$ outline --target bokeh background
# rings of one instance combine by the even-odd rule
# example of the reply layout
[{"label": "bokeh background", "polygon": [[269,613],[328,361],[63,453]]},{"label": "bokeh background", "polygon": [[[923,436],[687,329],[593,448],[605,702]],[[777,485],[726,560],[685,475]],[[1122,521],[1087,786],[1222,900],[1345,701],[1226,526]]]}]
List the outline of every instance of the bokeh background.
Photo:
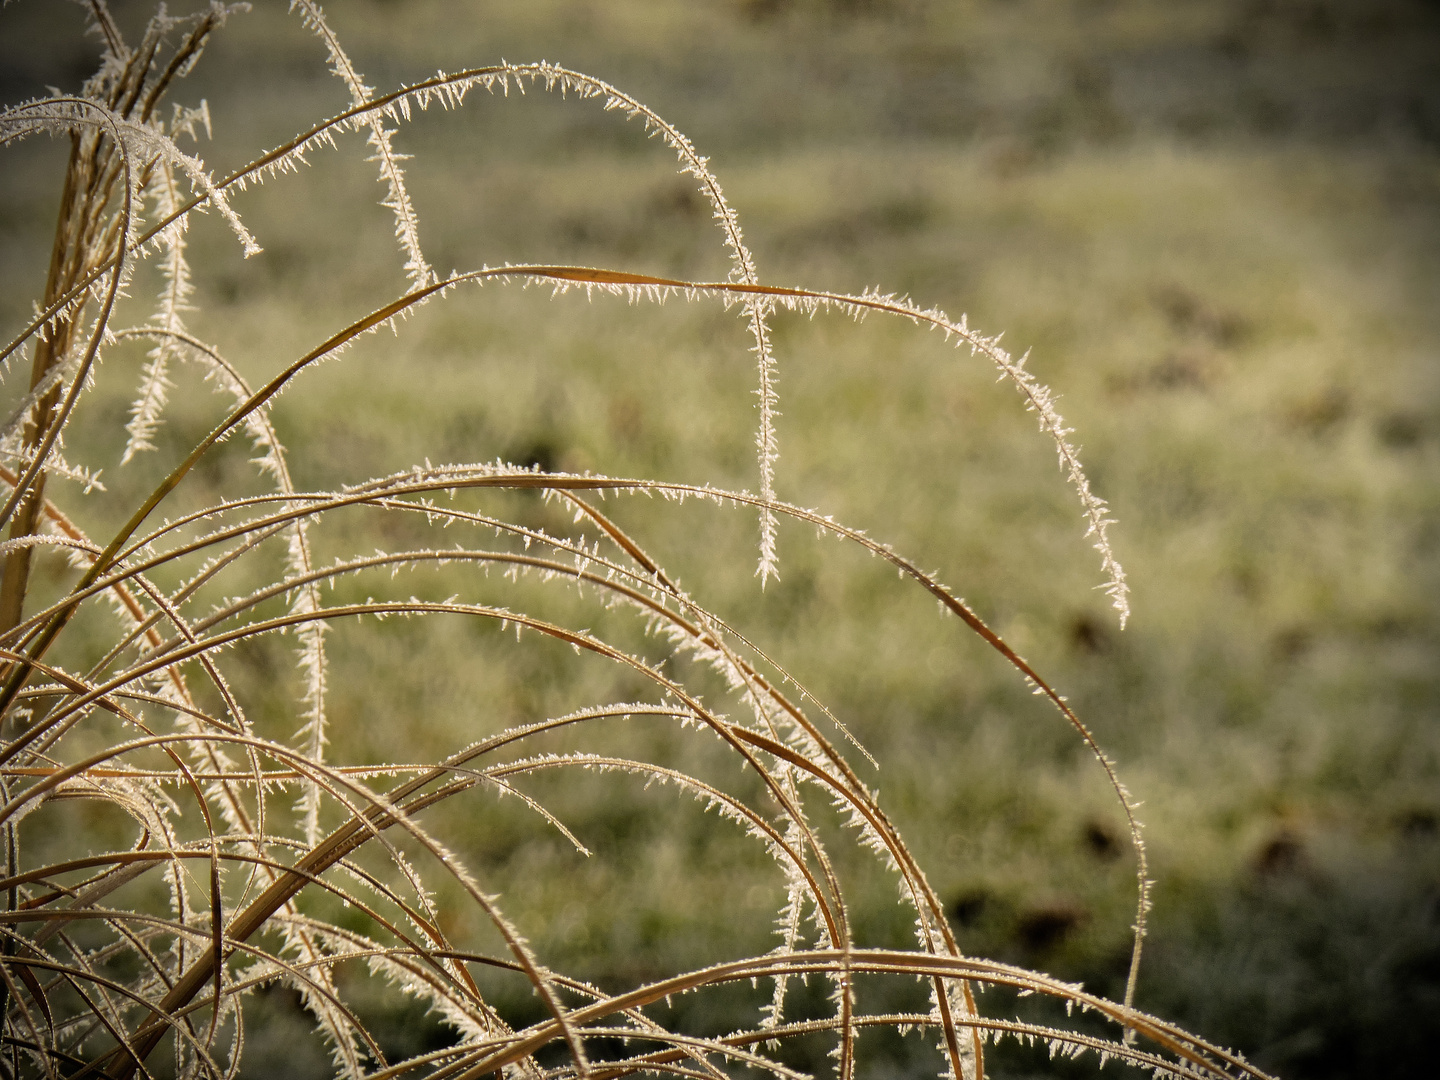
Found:
[{"label": "bokeh background", "polygon": [[[1017,396],[977,359],[905,324],[777,315],[782,496],[864,529],[940,574],[1072,700],[1143,804],[1158,891],[1139,1002],[1289,1077],[1432,1076],[1440,961],[1440,6],[1415,0],[541,0],[516,3],[343,0],[327,12],[369,84],[381,88],[498,59],[549,59],[618,84],[689,134],[720,178],[766,281],[848,291],[879,285],[1004,337],[1059,394],[1096,489],[1112,503],[1135,611],[1123,632],[1105,603],[1076,504]],[[781,529],[782,580],[759,590],[751,517],[627,502],[614,510],[695,593],[782,661],[861,738],[880,766],[871,779],[944,898],[965,949],[1122,993],[1134,876],[1117,811],[1084,748],[1007,667],[874,562],[801,529]],[[651,307],[496,287],[456,297],[315,371],[275,406],[302,487],[354,482],[422,460],[494,460],[754,488],[752,361],[736,314],[702,303]],[[661,143],[596,104],[514,92],[420,115],[400,132],[427,254],[439,271],[505,262],[574,262],[691,278],[723,278],[728,266],[708,210]],[[597,857],[586,861],[507,804],[454,823],[457,846],[496,884],[544,955],[599,982],[626,982],[768,945],[777,881],[713,817],[674,806],[673,794],[584,785],[554,792]],[[258,378],[401,290],[404,277],[362,138],[236,200],[266,253],[249,261],[213,219],[191,230],[199,303],[191,325]],[[480,630],[389,625],[332,635],[335,737],[356,760],[437,757],[491,729],[614,692],[614,677],[507,650]],[[220,175],[347,104],[316,40],[277,2],[231,18],[176,98],[207,101],[215,134],[196,149]],[[0,170],[0,315],[8,338],[41,288],[65,147],[35,143],[7,149]],[[18,0],[0,13],[0,91],[10,104],[51,86],[77,90],[99,55],[77,5]],[[256,1005],[271,1034],[248,1047],[252,1075],[325,1073],[295,1002],[277,990]],[[117,504],[214,420],[216,399],[185,384],[158,454],[106,479]],[[137,365],[115,353],[87,421],[96,465],[113,455]],[[902,946],[909,933],[890,884],[878,881],[855,913],[868,941]],[[377,1024],[396,1045],[444,1038],[433,1018],[376,1003]],[[294,677],[290,661],[255,650],[236,658],[256,697]],[[217,489],[246,480],[243,446],[203,478]],[[1045,1059],[1013,1051],[996,1075],[1050,1074]],[[883,1076],[919,1071],[899,1049],[867,1066]],[[679,754],[665,733],[638,733],[648,753]],[[121,1],[114,9],[133,28],[149,6]]]}]

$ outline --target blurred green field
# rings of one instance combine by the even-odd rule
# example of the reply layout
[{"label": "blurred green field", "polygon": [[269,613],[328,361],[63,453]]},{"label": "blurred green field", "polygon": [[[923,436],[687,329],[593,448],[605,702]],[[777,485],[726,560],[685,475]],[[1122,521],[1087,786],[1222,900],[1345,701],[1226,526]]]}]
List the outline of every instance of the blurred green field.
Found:
[{"label": "blurred green field", "polygon": [[[619,84],[676,125],[711,159],[766,281],[853,292],[878,284],[997,333],[1058,393],[1095,487],[1112,504],[1135,612],[1123,633],[1105,603],[1077,505],[1018,397],[982,362],[905,323],[777,314],[782,497],[854,524],[936,572],[1071,699],[1142,802],[1158,894],[1138,1002],[1288,1077],[1429,1076],[1440,975],[1440,10],[1415,2],[1052,0],[748,0],[502,3],[345,0],[327,14],[371,84],[385,90],[436,70],[543,57]],[[781,582],[759,590],[750,515],[632,498],[605,504],[687,588],[781,661],[858,736],[880,765],[867,776],[946,901],[969,952],[1037,967],[1114,997],[1122,993],[1135,882],[1118,811],[1085,748],[1000,659],[876,561],[798,527],[781,527]],[[753,489],[754,364],[738,317],[709,303],[644,305],[493,285],[456,294],[307,375],[274,408],[299,487],[333,487],[429,461],[508,461]],[[718,232],[666,149],[616,112],[531,92],[420,114],[400,134],[427,254],[438,271],[514,262],[570,262],[707,280],[728,271]],[[585,861],[514,802],[474,803],[440,830],[514,910],[540,952],[605,986],[765,947],[781,885],[762,857],[674,793],[557,778],[546,800],[597,854]],[[248,261],[215,219],[191,233],[200,308],[191,325],[257,380],[403,289],[404,275],[362,139],[235,199],[266,253]],[[436,758],[509,723],[644,689],[603,670],[453,623],[410,622],[331,633],[334,741],[354,761]],[[220,175],[346,104],[317,44],[277,2],[231,19],[179,96],[208,99],[215,137],[198,151]],[[64,147],[10,147],[0,171],[0,319],[9,338],[42,285]],[[75,46],[80,9],[25,0],[0,14],[0,88],[11,103],[50,85],[78,87],[96,51]],[[182,385],[159,451],[106,478],[76,519],[101,521],[222,415],[208,389]],[[71,458],[113,460],[141,355],[108,361]],[[868,943],[905,945],[910,932],[889,882],[870,875],[856,919]],[[280,649],[237,652],[238,681],[279,712],[294,663]],[[707,749],[635,722],[609,737],[703,771]],[[192,498],[259,487],[238,444],[216,459]],[[326,1070],[277,1038],[245,1059],[254,1076]],[[916,1073],[929,1059],[893,1047],[867,1064],[873,1075]],[[1069,1074],[1014,1047],[993,1075]],[[365,546],[373,522],[357,512],[352,531],[323,538],[334,552]],[[432,1020],[393,1016],[393,1040],[436,1038]],[[446,595],[451,571],[394,586]],[[135,281],[137,323],[158,280],[149,267]],[[303,1021],[275,994],[272,1031]],[[566,514],[516,501],[558,531]],[[579,602],[534,589],[551,611]]]}]

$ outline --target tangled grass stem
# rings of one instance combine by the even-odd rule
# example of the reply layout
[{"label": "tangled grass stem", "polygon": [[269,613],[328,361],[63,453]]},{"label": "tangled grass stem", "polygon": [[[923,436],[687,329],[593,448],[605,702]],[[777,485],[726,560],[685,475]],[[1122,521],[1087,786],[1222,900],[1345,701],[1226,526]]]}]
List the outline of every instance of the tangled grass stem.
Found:
[{"label": "tangled grass stem", "polygon": [[[1119,620],[1128,614],[1126,579],[1110,545],[1108,507],[1091,489],[1052,396],[995,338],[904,298],[765,284],[711,166],[686,137],[647,106],[602,80],[543,62],[475,67],[378,95],[366,85],[318,4],[291,4],[346,87],[351,106],[219,181],[175,140],[210,118],[205,109],[158,108],[234,10],[215,2],[184,18],[159,9],[132,48],[101,0],[89,5],[105,53],[83,92],[27,102],[0,112],[3,144],[38,134],[66,135],[72,144],[51,273],[29,325],[5,348],[0,365],[29,355],[34,370],[1,431],[5,577],[0,597],[0,822],[6,847],[0,927],[0,1014],[9,1076],[151,1076],[163,1051],[176,1077],[231,1077],[240,1069],[257,990],[280,983],[297,992],[338,1074],[357,1077],[611,1077],[658,1072],[718,1079],[741,1067],[799,1080],[768,1046],[827,1039],[836,1076],[851,1080],[869,1031],[920,1027],[932,1036],[944,1076],[979,1080],[990,1041],[1044,1041],[1053,1052],[1183,1077],[1260,1077],[1244,1060],[1133,1008],[1150,890],[1139,820],[1114,765],[1061,694],[950,588],[884,543],[779,496],[774,353],[767,319],[776,309],[894,317],[937,331],[993,363],[1033,412],[1079,496]],[[1129,824],[1139,889],[1125,1000],[1112,1002],[1037,972],[965,956],[921,865],[841,748],[857,741],[807,687],[670,574],[615,510],[602,513],[590,495],[694,500],[759,517],[761,585],[777,574],[777,522],[798,520],[884,559],[995,651],[1052,704],[1096,758]],[[328,490],[300,490],[269,412],[297,375],[457,288],[494,280],[617,296],[636,305],[676,299],[739,308],[759,371],[758,492],[482,462],[417,467]],[[780,948],[606,991],[554,964],[467,851],[449,846],[442,808],[505,794],[587,854],[559,811],[526,786],[556,772],[632,778],[694,798],[767,855],[783,887]],[[539,262],[436,275],[395,142],[415,108],[461,106],[472,89],[505,94],[513,87],[554,90],[637,120],[664,142],[710,206],[731,266],[727,280],[702,281]],[[192,267],[182,234],[195,212],[217,208],[251,255],[261,250],[229,200],[358,130],[370,141],[410,290],[350,322],[253,389],[236,362],[185,325],[207,267]],[[462,620],[515,632],[517,652],[563,644],[612,668],[636,694],[513,725],[429,761],[360,761],[329,711],[327,631],[385,618]],[[76,501],[46,477],[94,475],[62,459],[63,436],[112,370],[100,361],[138,339],[150,347],[118,464],[169,451],[159,436],[179,371],[198,370],[231,400],[224,418],[183,449],[148,493]],[[351,999],[361,965],[395,997],[420,999],[448,1030],[446,1047],[394,1059]],[[906,952],[859,941],[845,884],[855,849],[898,884],[919,944]],[[605,727],[626,719],[670,726],[741,764],[744,777],[602,749]],[[774,987],[738,1029],[721,1036],[688,1030],[660,1005],[674,995],[725,995],[759,979]],[[230,654],[293,638],[302,688],[281,714]],[[195,497],[197,465],[248,435],[265,493]],[[426,566],[462,590],[445,598],[332,596],[351,579]],[[315,553],[353,543],[338,521],[359,509],[434,539],[320,561]],[[1041,994],[1092,1019],[1075,1025],[983,1013],[977,987]],[[931,1008],[868,1008],[857,979],[928,985]],[[827,1017],[787,1018],[789,980],[816,975],[831,987]],[[138,265],[158,254],[159,310],[123,326]],[[486,980],[497,973],[525,980],[545,1016],[515,1014]],[[74,831],[61,824],[67,802],[100,802],[121,830]],[[556,497],[576,515],[571,534],[547,524],[545,504],[506,497],[526,490]],[[42,598],[28,571],[33,559],[57,560],[65,589]],[[442,546],[441,529],[483,539]]]}]

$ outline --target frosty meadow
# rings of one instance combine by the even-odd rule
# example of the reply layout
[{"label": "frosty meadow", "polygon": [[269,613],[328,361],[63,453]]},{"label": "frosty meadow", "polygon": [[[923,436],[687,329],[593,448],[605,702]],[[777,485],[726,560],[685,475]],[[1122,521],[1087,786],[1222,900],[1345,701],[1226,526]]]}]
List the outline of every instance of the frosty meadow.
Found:
[{"label": "frosty meadow", "polygon": [[[29,324],[7,345],[0,641],[4,803],[3,1070],[14,1077],[240,1076],[255,1002],[281,986],[297,994],[338,1075],[362,1077],[801,1075],[787,1047],[824,1045],[819,1064],[850,1080],[885,1031],[929,1042],[943,1076],[979,1080],[991,1043],[1040,1042],[1055,1056],[1179,1077],[1263,1076],[1239,1056],[1135,1008],[1150,888],[1137,809],[1114,767],[1064,698],[946,585],[880,540],[784,499],[773,313],[900,320],[943,334],[965,363],[989,364],[1035,418],[1079,500],[1118,621],[1128,614],[1125,576],[1109,545],[1107,505],[1091,488],[1050,391],[994,338],[940,312],[879,291],[853,295],[765,282],[706,158],[651,108],[601,80],[545,62],[491,64],[380,93],[365,84],[316,4],[293,2],[296,30],[318,36],[352,105],[222,178],[192,151],[211,119],[203,103],[171,102],[208,43],[245,5],[156,14],[129,39],[101,0],[88,10],[104,56],[83,90],[9,106],[0,116],[4,145],[47,135],[70,143],[48,276]],[[757,590],[785,571],[779,523],[797,521],[883,560],[1006,660],[1090,749],[1127,823],[1135,873],[1134,932],[1125,999],[1113,1002],[1036,971],[965,955],[937,895],[851,757],[869,757],[839,721],[771,656],[675,580],[625,521],[641,496],[660,506],[697,501],[758,523]],[[406,334],[406,317],[426,304],[481,302],[501,284],[585,294],[596,304],[693,304],[728,308],[756,373],[755,491],[496,460],[414,467],[320,491],[301,488],[270,408],[304,374],[373,332]],[[397,135],[420,110],[498,108],[515,93],[558,95],[650,132],[708,208],[731,267],[724,280],[693,281],[613,269],[535,263],[436,272],[410,191]],[[672,800],[697,802],[769,860],[780,903],[759,916],[779,929],[774,949],[617,987],[566,974],[527,938],[527,917],[466,861],[457,823],[480,829],[501,795],[587,853],[584,829],[545,798],[544,778],[573,772],[660,788]],[[196,297],[186,231],[197,213],[221,217],[234,236],[233,258],[266,256],[242,215],[239,196],[358,136],[367,141],[392,217],[408,291],[336,328],[313,328],[314,347],[276,363],[263,383],[190,329]],[[579,698],[564,712],[510,724],[428,761],[352,759],[352,736],[329,712],[327,641],[390,617],[495,626],[513,655],[536,655],[541,673],[568,664],[614,668],[630,697]],[[846,898],[858,852],[895,883],[913,921],[913,948],[875,947],[855,928]],[[398,1055],[375,1028],[376,998],[421,1003],[449,1032],[443,1045]],[[613,733],[638,728],[674,731],[707,749],[690,761]],[[231,667],[250,650],[281,649],[291,669],[264,679]],[[1053,1021],[1007,1010],[1017,992],[1055,1001]],[[90,406],[116,380],[132,386],[125,412]],[[161,470],[127,503],[121,478],[149,466]],[[229,474],[212,463],[228,454],[251,471],[227,489]],[[511,1007],[520,990],[534,998],[539,1014]],[[179,451],[164,432],[199,429]],[[723,1032],[695,1019],[725,1016]]]}]

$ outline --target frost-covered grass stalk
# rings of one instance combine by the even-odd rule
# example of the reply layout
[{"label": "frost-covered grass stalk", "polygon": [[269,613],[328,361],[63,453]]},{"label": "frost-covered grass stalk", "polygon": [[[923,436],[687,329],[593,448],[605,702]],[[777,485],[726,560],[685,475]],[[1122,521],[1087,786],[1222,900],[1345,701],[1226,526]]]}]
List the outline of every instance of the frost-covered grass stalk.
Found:
[{"label": "frost-covered grass stalk", "polygon": [[[1006,1038],[1047,1042],[1053,1053],[1184,1077],[1261,1075],[1236,1056],[1132,1007],[1149,900],[1144,851],[1134,805],[1111,764],[1061,695],[948,587],[878,540],[777,497],[776,362],[766,321],[775,309],[904,319],[940,333],[997,368],[1032,411],[1078,493],[1119,620],[1127,616],[1126,579],[1109,546],[1107,506],[1090,488],[1051,395],[999,342],[944,314],[877,291],[856,295],[764,284],[711,167],[686,137],[621,89],[548,63],[500,64],[444,75],[380,96],[365,83],[315,3],[292,3],[298,21],[321,39],[351,106],[222,179],[178,143],[211,122],[206,109],[171,106],[166,97],[233,11],[218,3],[185,18],[157,12],[139,42],[127,42],[101,0],[89,5],[104,60],[80,93],[26,102],[0,113],[0,140],[56,135],[71,145],[50,269],[31,322],[0,354],[6,370],[0,606],[4,886],[1,1068],[10,1076],[235,1076],[245,1047],[247,994],[276,982],[298,993],[344,1076],[728,1075],[741,1068],[795,1076],[773,1053],[793,1037],[828,1037],[838,1076],[855,1073],[856,1042],[877,1026],[928,1031],[955,1080],[983,1077],[986,1044]],[[884,559],[1003,656],[1091,748],[1129,821],[1139,887],[1127,998],[1110,1002],[1043,974],[963,955],[926,876],[842,751],[849,734],[779,664],[680,587],[599,499],[634,494],[706,502],[759,517],[759,584],[779,575],[776,521],[791,517]],[[655,304],[672,299],[736,307],[758,367],[757,492],[480,462],[417,467],[332,490],[299,490],[268,410],[299,373],[454,291],[507,280]],[[638,777],[695,798],[746,833],[773,861],[786,886],[776,950],[614,991],[565,975],[526,940],[501,896],[423,824],[420,811],[475,790],[513,795],[583,849],[564,823],[522,789],[525,779],[561,769]],[[726,280],[687,281],[581,266],[508,265],[437,274],[427,259],[394,136],[417,109],[540,88],[635,119],[667,145],[710,206],[732,264]],[[281,175],[353,132],[370,142],[411,290],[350,322],[258,386],[186,326],[194,296],[185,229],[196,212],[217,210],[249,256],[261,250],[231,204],[232,194]],[[433,762],[355,763],[327,718],[326,629],[340,622],[394,616],[472,620],[514,630],[517,650],[554,640],[626,671],[649,692],[509,728]],[[157,437],[180,374],[200,372],[228,400],[225,418],[171,462],[155,489],[90,535],[74,523],[99,474],[65,457],[65,432],[106,357],[138,339],[147,350],[118,465],[172,452]],[[839,816],[898,884],[915,922],[913,950],[876,949],[857,939],[828,836],[807,801]],[[661,763],[586,749],[586,733],[620,716],[673,726],[722,744],[756,785],[735,787]],[[344,970],[357,965],[436,1011],[454,1037],[446,1048],[392,1061],[348,1000]],[[301,675],[292,728],[279,739],[247,709],[245,680],[226,680],[227,651],[288,633]],[[463,582],[492,567],[517,586],[512,596],[335,598],[342,578],[446,564]],[[196,465],[234,435],[250,441],[266,491],[196,506],[177,501]],[[666,1028],[659,1003],[760,981],[750,1025],[720,1036]],[[430,543],[317,558],[328,522],[358,508],[436,532]],[[668,650],[660,662],[531,603],[545,582],[640,624]],[[988,1013],[977,991],[989,985],[1047,996],[1074,1008],[1075,1028]],[[866,1013],[857,977],[928,982],[929,1011]],[[496,971],[529,982],[544,1017],[515,1022],[481,992]],[[786,1009],[792,977],[815,975],[831,985],[829,1015],[794,1018]],[[539,491],[574,514],[568,534],[515,513],[514,491]],[[137,264],[151,259],[164,286],[152,308],[126,294]],[[471,906],[488,939],[458,937],[442,896]],[[71,829],[74,801],[105,807],[110,830]],[[687,679],[718,672],[732,699],[719,706]],[[39,588],[37,566],[50,559],[63,587]],[[114,631],[101,650],[90,645],[96,624]]]}]

